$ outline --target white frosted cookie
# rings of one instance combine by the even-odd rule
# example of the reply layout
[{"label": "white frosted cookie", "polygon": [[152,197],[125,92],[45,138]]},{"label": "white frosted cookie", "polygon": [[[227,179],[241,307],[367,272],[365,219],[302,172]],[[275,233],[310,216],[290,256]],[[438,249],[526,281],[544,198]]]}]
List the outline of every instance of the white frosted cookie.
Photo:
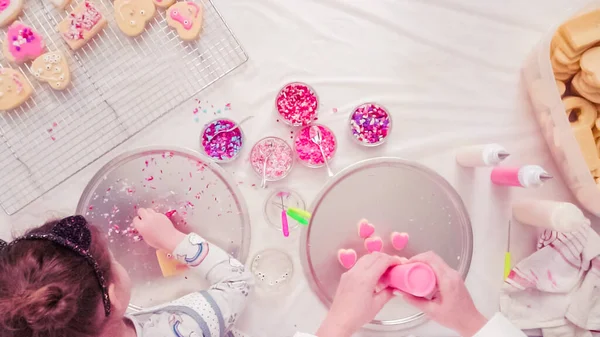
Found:
[{"label": "white frosted cookie", "polygon": [[71,49],[76,50],[82,47],[91,39],[102,30],[107,23],[106,19],[104,16],[91,1],[86,0],[77,6],[72,13],[64,19],[58,24],[58,30]]},{"label": "white frosted cookie", "polygon": [[0,110],[9,110],[18,107],[30,97],[32,93],[32,88],[22,74],[14,69],[6,68],[0,68]]},{"label": "white frosted cookie", "polygon": [[158,7],[163,8],[167,8],[171,6],[177,0],[153,0],[154,4]]},{"label": "white frosted cookie", "polygon": [[30,27],[16,20],[7,30],[6,37],[3,44],[3,53],[8,60],[15,63],[22,63],[36,58],[44,52],[45,48],[45,43],[42,37]]},{"label": "white frosted cookie", "polygon": [[70,71],[68,65],[67,60],[61,52],[49,52],[40,56],[32,62],[30,71],[35,78],[41,82],[48,82],[52,89],[59,90],[63,90],[68,87],[71,79]]},{"label": "white frosted cookie", "polygon": [[64,9],[70,4],[71,0],[50,0],[51,4],[56,8],[60,9]]},{"label": "white frosted cookie", "polygon": [[24,0],[0,0],[0,27],[3,27],[9,24],[15,20],[21,12],[23,6]]},{"label": "white frosted cookie", "polygon": [[138,36],[143,32],[148,21],[154,17],[156,10],[153,0],[115,0],[114,4],[115,16],[116,21],[121,31],[129,36]]},{"label": "white frosted cookie", "polygon": [[202,30],[203,20],[203,9],[202,5],[189,1],[185,1],[183,2],[178,2],[168,8],[167,19],[168,25],[176,29],[180,38],[187,41],[191,41],[197,39]]}]

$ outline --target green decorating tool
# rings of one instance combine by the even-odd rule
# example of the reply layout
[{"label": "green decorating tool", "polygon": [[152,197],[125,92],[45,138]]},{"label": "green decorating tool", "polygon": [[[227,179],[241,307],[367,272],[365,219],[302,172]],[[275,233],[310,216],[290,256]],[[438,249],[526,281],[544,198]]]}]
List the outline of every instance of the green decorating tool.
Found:
[{"label": "green decorating tool", "polygon": [[300,224],[306,226],[308,226],[309,222],[310,222],[311,214],[307,211],[301,209],[295,208],[287,208],[286,212],[288,216],[295,220]]}]

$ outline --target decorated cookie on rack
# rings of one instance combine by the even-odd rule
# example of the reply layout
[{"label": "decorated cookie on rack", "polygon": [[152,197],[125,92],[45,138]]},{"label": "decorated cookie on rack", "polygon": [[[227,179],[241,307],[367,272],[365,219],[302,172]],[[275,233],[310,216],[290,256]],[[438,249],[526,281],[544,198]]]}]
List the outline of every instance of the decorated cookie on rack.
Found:
[{"label": "decorated cookie on rack", "polygon": [[58,52],[48,52],[35,59],[31,66],[30,71],[35,78],[41,82],[46,82],[50,85],[52,89],[59,90],[63,90],[68,87],[71,79],[70,72],[66,59],[62,53]]},{"label": "decorated cookie on rack", "polygon": [[13,69],[7,68],[0,68],[0,110],[9,110],[18,107],[30,97],[32,93],[32,89],[31,87],[23,75],[19,72]]},{"label": "decorated cookie on rack", "polygon": [[3,51],[6,58],[10,61],[19,64],[36,58],[44,52],[45,48],[45,43],[41,36],[30,27],[18,21],[16,21],[8,28],[6,38],[3,44]]},{"label": "decorated cookie on rack", "polygon": [[154,4],[153,0],[116,0],[114,3],[115,19],[121,31],[127,35],[132,37],[140,35],[144,31],[147,24],[154,16],[156,12],[156,8]]},{"label": "decorated cookie on rack", "polygon": [[188,41],[192,41],[198,38],[199,35],[202,30],[203,20],[203,8],[200,4],[189,1],[181,1],[183,2],[178,2],[168,8],[167,19],[168,25],[176,29],[178,34],[182,40]]},{"label": "decorated cookie on rack", "polygon": [[23,6],[24,0],[0,0],[0,27],[3,27],[9,24],[15,20],[21,12]]},{"label": "decorated cookie on rack", "polygon": [[166,8],[170,7],[174,2],[175,4],[175,0],[153,0],[154,4],[158,7],[161,8]]},{"label": "decorated cookie on rack", "polygon": [[70,4],[71,0],[50,0],[51,3],[55,8],[63,10]]},{"label": "decorated cookie on rack", "polygon": [[91,39],[102,30],[107,23],[106,19],[104,16],[91,1],[86,0],[76,7],[73,12],[58,24],[58,30],[63,38],[72,50],[76,50],[82,47]]}]

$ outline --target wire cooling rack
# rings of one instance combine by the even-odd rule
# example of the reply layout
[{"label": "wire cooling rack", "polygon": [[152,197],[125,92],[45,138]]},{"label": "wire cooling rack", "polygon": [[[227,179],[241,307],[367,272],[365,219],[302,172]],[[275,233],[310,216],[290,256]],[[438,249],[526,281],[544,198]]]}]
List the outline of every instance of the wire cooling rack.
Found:
[{"label": "wire cooling rack", "polygon": [[[0,112],[0,205],[6,213],[13,214],[143,129],[159,117],[176,107],[247,61],[248,57],[210,0],[193,0],[205,6],[203,30],[199,41],[184,43],[166,22],[166,11],[157,8],[156,17],[146,25],[146,32],[135,38],[128,37],[119,30],[115,21],[112,0],[92,0],[109,22],[102,32],[76,52],[71,51],[56,29],[57,24],[82,0],[75,0],[63,11],[54,8],[49,0],[27,0],[19,20],[35,28],[44,38],[49,51],[61,50],[66,56],[72,75],[70,88],[63,91],[55,91],[46,84],[36,81],[29,71],[30,62],[18,68],[25,76],[34,89],[32,97],[17,109]],[[1,67],[13,67],[3,56]],[[5,29],[0,36],[5,37]]]}]

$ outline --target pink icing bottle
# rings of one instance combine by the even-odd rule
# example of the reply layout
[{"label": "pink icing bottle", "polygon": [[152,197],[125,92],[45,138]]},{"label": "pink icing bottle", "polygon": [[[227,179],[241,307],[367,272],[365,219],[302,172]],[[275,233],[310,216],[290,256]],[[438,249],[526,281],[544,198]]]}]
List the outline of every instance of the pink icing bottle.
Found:
[{"label": "pink icing bottle", "polygon": [[391,287],[414,296],[421,297],[426,297],[432,294],[436,287],[437,279],[434,272],[429,265],[420,262],[410,263],[411,264],[398,265],[389,269],[383,276],[381,281]]}]

